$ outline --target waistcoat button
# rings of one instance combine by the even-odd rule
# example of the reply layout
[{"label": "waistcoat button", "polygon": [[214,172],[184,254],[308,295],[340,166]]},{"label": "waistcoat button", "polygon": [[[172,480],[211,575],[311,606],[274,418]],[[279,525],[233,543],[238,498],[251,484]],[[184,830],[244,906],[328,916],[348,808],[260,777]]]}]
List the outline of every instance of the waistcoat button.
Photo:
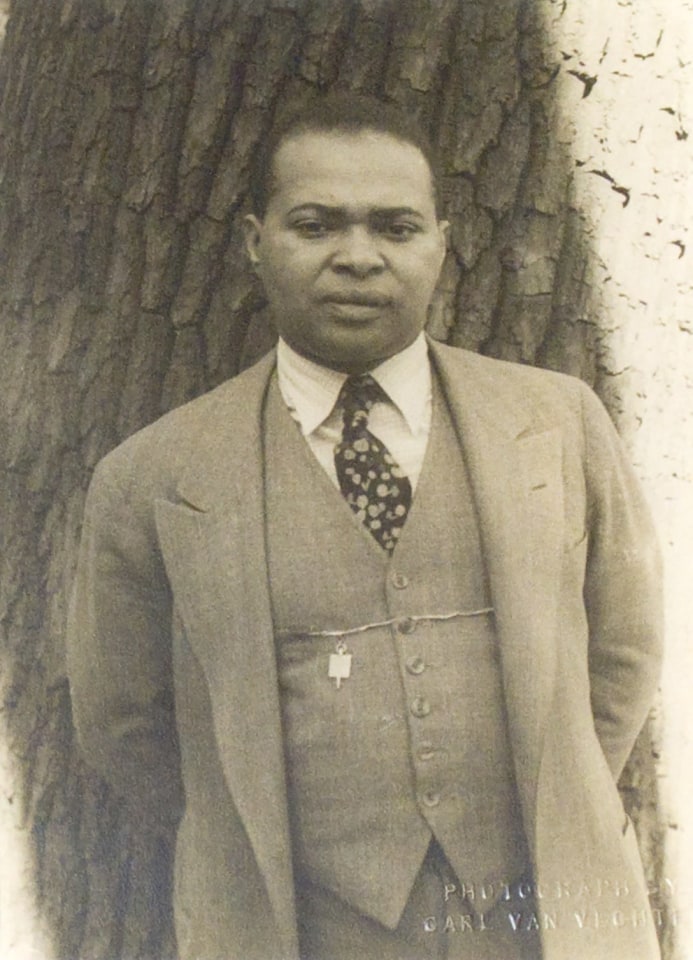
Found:
[{"label": "waistcoat button", "polygon": [[423,718],[429,715],[431,711],[431,706],[428,700],[423,697],[416,697],[411,704],[411,711],[414,716],[418,718]]},{"label": "waistcoat button", "polygon": [[422,657],[418,656],[414,656],[407,659],[405,665],[408,672],[413,675],[420,675],[425,669],[425,663]]},{"label": "waistcoat button", "polygon": [[415,630],[416,624],[413,619],[404,617],[396,622],[396,628],[399,633],[404,634],[410,634]]},{"label": "waistcoat button", "polygon": [[407,576],[398,572],[392,573],[391,581],[393,585],[396,589],[404,589],[409,585],[409,580]]},{"label": "waistcoat button", "polygon": [[441,798],[439,793],[432,790],[428,790],[423,793],[421,798],[424,805],[428,807],[433,807],[437,806],[440,802]]}]

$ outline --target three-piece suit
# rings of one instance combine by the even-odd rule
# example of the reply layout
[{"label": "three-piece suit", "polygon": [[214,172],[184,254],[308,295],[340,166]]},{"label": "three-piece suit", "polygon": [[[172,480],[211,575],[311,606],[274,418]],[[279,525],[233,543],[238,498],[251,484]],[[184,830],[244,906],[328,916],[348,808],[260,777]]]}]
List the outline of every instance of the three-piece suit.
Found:
[{"label": "three-piece suit", "polygon": [[[100,463],[90,488],[69,629],[69,664],[77,729],[90,762],[136,805],[139,815],[176,841],[174,908],[179,949],[184,960],[314,960],[305,926],[326,924],[319,905],[327,899],[374,929],[396,929],[434,848],[450,868],[444,914],[421,916],[422,928],[464,936],[462,916],[483,924],[483,897],[499,908],[515,883],[531,889],[531,913],[508,920],[535,928],[545,960],[656,960],[658,952],[636,840],[615,785],[652,701],[661,655],[659,556],[647,509],[609,418],[589,389],[573,378],[478,356],[430,342],[434,387],[432,430],[414,502],[396,550],[388,556],[360,525],[316,461],[285,408],[277,387],[274,355],[133,436]],[[330,658],[348,653],[351,669],[338,681],[330,672]],[[387,955],[358,946],[352,960]]]}]

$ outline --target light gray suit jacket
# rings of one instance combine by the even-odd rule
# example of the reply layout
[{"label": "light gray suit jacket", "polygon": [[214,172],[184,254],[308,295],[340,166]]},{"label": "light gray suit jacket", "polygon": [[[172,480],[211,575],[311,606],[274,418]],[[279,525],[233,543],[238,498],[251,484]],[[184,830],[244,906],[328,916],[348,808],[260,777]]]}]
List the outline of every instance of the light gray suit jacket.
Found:
[{"label": "light gray suit jacket", "polygon": [[[177,837],[175,911],[180,954],[191,960],[295,960],[297,953],[289,829],[272,621],[264,549],[261,413],[275,358],[272,354],[246,372],[131,437],[98,465],[90,488],[68,634],[68,655],[76,726],[89,762],[137,806],[138,815]],[[648,512],[610,421],[591,391],[574,378],[485,358],[432,343],[431,352],[465,455],[479,516],[500,644],[503,680],[517,783],[536,877],[544,885],[543,912],[560,907],[566,918],[543,934],[546,960],[651,960],[658,955],[651,925],[615,922],[591,931],[587,908],[609,911],[641,907],[645,889],[633,830],[625,815],[614,785],[648,711],[657,682],[661,652],[659,556]]]}]

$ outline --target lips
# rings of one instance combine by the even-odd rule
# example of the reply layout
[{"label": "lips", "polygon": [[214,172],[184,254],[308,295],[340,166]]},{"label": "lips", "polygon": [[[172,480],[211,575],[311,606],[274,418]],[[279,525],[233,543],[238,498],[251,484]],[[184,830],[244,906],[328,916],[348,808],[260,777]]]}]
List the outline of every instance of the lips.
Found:
[{"label": "lips", "polygon": [[375,307],[381,307],[385,306],[391,302],[390,298],[383,294],[374,292],[354,291],[348,292],[337,292],[325,295],[320,299],[326,303],[336,304],[348,306]]}]

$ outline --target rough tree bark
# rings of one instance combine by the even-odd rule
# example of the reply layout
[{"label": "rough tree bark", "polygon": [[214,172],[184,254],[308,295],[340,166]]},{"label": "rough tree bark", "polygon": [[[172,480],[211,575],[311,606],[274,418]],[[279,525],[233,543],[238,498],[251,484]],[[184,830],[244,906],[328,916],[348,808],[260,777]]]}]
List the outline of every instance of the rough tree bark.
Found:
[{"label": "rough tree bark", "polygon": [[[473,350],[571,372],[595,384],[598,370],[590,305],[589,260],[578,214],[570,204],[571,162],[552,134],[556,113],[553,79],[566,65],[548,52],[541,13],[547,0],[56,0],[15,0],[0,68],[2,156],[0,160],[0,381],[4,386],[0,444],[5,506],[0,604],[7,736],[21,774],[21,805],[33,842],[37,889],[59,958],[136,958],[174,956],[168,895],[170,855],[126,820],[119,805],[81,763],[73,742],[62,650],[66,603],[74,565],[85,489],[96,461],[129,434],[161,414],[232,375],[266,349],[272,338],[259,289],[244,263],[237,226],[246,206],[248,166],[274,112],[287,98],[335,87],[379,93],[404,104],[428,125],[441,147],[453,242],[428,328],[435,337]],[[658,879],[656,797],[650,736],[646,731],[624,779],[624,796],[643,834],[651,878]]]}]

